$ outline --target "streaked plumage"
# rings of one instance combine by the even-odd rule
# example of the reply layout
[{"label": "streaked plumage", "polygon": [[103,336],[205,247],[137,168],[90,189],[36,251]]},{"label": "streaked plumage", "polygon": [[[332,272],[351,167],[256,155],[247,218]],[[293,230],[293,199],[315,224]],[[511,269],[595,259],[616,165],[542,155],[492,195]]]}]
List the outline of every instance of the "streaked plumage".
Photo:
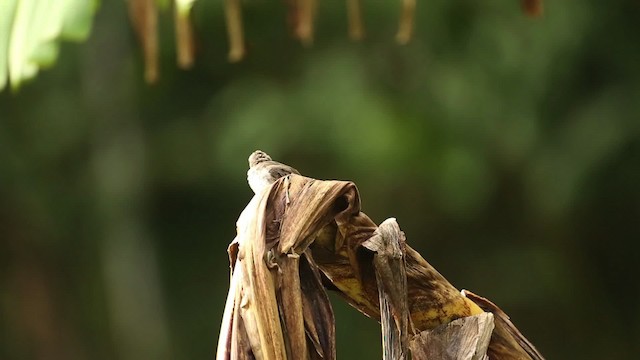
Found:
[{"label": "streaked plumage", "polygon": [[249,169],[247,173],[247,179],[250,187],[256,194],[262,191],[281,177],[294,173],[295,174],[300,174],[296,169],[287,165],[272,160],[270,156],[264,152],[256,149],[250,156],[248,160],[249,164]]}]

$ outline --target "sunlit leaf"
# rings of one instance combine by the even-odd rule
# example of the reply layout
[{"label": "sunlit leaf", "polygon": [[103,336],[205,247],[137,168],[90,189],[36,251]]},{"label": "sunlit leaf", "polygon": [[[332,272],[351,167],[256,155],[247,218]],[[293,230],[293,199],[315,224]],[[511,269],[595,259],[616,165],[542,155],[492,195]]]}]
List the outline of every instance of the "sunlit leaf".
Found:
[{"label": "sunlit leaf", "polygon": [[26,62],[26,55],[28,51],[29,43],[29,28],[35,13],[35,0],[22,0],[17,3],[16,11],[12,26],[10,30],[11,34],[8,54],[9,78],[11,82],[14,86],[18,86],[20,79],[24,78],[28,78],[36,74],[38,69]]},{"label": "sunlit leaf", "polygon": [[60,39],[67,39],[78,41],[86,39],[90,31],[93,15],[98,4],[97,0],[60,0],[56,1],[38,0],[7,0],[0,3],[0,35],[0,59],[0,90],[6,86],[8,80],[14,88],[18,88],[22,81],[35,77],[41,67],[51,66],[57,60]]},{"label": "sunlit leaf", "polygon": [[98,6],[98,0],[67,0],[68,5],[65,9],[64,17],[64,21],[62,29],[62,35],[64,39],[76,41],[84,41],[89,35],[91,28],[93,16]]},{"label": "sunlit leaf", "polygon": [[0,3],[0,90],[6,87],[8,72],[7,56],[11,31],[10,31],[12,24],[16,6],[17,0],[5,0]]},{"label": "sunlit leaf", "polygon": [[31,60],[40,67],[51,67],[57,58],[59,51],[59,47],[58,43],[54,42],[46,42],[35,48],[31,57]]}]

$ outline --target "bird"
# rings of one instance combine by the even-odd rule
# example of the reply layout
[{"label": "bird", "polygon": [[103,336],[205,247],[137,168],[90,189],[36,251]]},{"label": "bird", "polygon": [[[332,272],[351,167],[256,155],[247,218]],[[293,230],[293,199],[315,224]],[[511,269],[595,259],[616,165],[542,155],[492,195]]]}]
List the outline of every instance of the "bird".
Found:
[{"label": "bird", "polygon": [[266,153],[260,150],[256,150],[248,157],[249,169],[247,172],[247,179],[250,187],[255,194],[259,194],[281,177],[291,174],[300,174],[295,168],[272,160],[272,158]]}]

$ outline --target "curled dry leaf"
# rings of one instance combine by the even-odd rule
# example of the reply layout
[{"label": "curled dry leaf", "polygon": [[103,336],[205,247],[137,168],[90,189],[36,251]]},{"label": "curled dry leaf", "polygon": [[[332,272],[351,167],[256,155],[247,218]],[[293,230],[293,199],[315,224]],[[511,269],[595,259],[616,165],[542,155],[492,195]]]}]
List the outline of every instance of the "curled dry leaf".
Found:
[{"label": "curled dry leaf", "polygon": [[[282,178],[262,193],[255,196],[238,219],[236,237],[229,248],[232,276],[218,347],[218,359],[295,359],[307,357],[311,359],[335,359],[335,331],[333,314],[324,287],[336,291],[350,304],[366,315],[384,323],[394,338],[389,340],[389,345],[401,350],[406,347],[408,336],[463,318],[484,313],[476,303],[463,295],[414,250],[404,243],[404,237],[394,220],[388,220],[378,228],[368,216],[360,211],[360,199],[356,186],[350,181],[321,181],[293,174]],[[513,331],[494,331],[489,344],[489,353],[501,353],[500,359],[541,359],[540,354],[530,352]],[[395,352],[400,359],[405,355],[401,352]]]},{"label": "curled dry leaf", "polygon": [[237,225],[237,235],[229,248],[229,252],[232,270],[231,283],[221,330],[217,354],[217,359],[294,359],[298,358],[321,359],[335,359],[335,326],[333,312],[322,283],[320,274],[310,252],[305,252],[301,246],[295,246],[280,252],[280,230],[284,214],[268,204],[278,203],[267,191],[255,196],[240,216]]}]

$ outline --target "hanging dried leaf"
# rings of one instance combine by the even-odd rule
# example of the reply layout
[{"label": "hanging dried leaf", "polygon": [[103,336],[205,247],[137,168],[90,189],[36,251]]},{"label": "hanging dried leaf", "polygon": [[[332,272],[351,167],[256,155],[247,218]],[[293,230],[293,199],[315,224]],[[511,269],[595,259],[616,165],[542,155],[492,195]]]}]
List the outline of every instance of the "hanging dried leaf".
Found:
[{"label": "hanging dried leaf", "polygon": [[156,83],[159,77],[158,62],[158,31],[157,26],[158,10],[155,0],[128,0],[130,18],[143,49],[145,68],[145,79],[147,83]]},{"label": "hanging dried leaf", "polygon": [[347,0],[348,31],[350,39],[355,40],[360,40],[364,38],[364,26],[362,12],[361,0]]},{"label": "hanging dried leaf", "polygon": [[413,33],[414,27],[414,22],[416,2],[415,0],[402,0],[402,5],[399,26],[398,31],[396,35],[396,41],[400,44],[407,44],[411,39]]},{"label": "hanging dried leaf", "polygon": [[192,67],[194,62],[194,44],[193,25],[191,19],[191,10],[195,1],[196,0],[175,0],[174,15],[177,52],[177,62],[179,67],[183,69],[188,69]]},{"label": "hanging dried leaf", "polygon": [[295,31],[295,35],[301,42],[305,46],[310,46],[313,44],[314,34],[314,22],[317,4],[315,0],[296,0],[296,6],[298,13]]},{"label": "hanging dried leaf", "polygon": [[227,27],[227,33],[229,41],[229,49],[228,58],[230,62],[237,62],[243,59],[245,55],[245,50],[244,35],[242,17],[242,12],[240,0],[225,0],[225,15]]},{"label": "hanging dried leaf", "polygon": [[[37,0],[5,0],[0,3],[0,91],[9,83],[16,89],[23,80],[34,77],[42,67],[52,64],[58,56],[58,40],[62,38],[78,41],[86,39],[90,31],[94,13],[99,0],[71,0],[59,1]],[[165,10],[169,5],[169,0],[127,0],[130,18],[143,50],[145,67],[144,76],[147,83],[156,83],[159,77],[158,9]],[[177,52],[177,63],[180,68],[187,69],[193,67],[195,55],[194,32],[191,14],[195,0],[175,0],[175,33]],[[313,45],[317,0],[285,0],[288,7],[287,21],[294,36],[305,46]],[[225,15],[229,45],[228,58],[230,62],[239,62],[246,54],[243,26],[241,0],[224,0]],[[401,0],[401,9],[396,41],[401,44],[407,44],[411,39],[414,31],[416,0]],[[346,0],[349,39],[362,40],[365,34],[362,5],[362,0]],[[521,0],[522,9],[528,16],[537,17],[544,14],[543,0]]]}]

